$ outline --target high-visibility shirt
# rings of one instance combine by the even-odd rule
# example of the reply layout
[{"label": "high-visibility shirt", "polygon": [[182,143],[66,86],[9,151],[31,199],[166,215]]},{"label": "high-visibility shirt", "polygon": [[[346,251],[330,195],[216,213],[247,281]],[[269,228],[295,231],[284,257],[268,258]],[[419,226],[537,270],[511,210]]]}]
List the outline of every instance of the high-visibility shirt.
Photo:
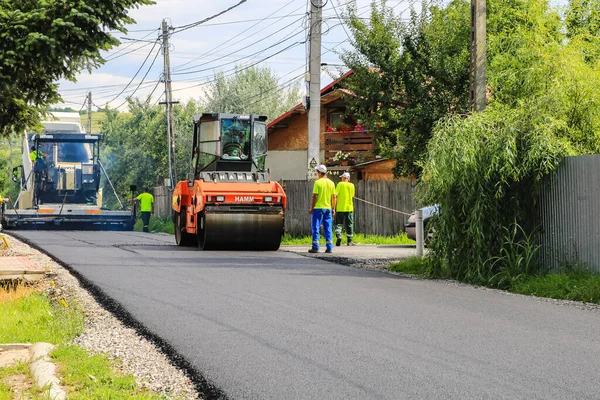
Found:
[{"label": "high-visibility shirt", "polygon": [[154,197],[151,194],[147,193],[143,193],[139,195],[138,194],[137,198],[140,202],[140,211],[143,212],[151,212],[152,210],[152,205],[154,201]]},{"label": "high-visibility shirt", "polygon": [[42,152],[38,150],[35,150],[30,153],[30,160],[34,162],[39,158],[43,158],[43,154]]},{"label": "high-visibility shirt", "polygon": [[324,178],[317,179],[314,183],[313,194],[318,194],[317,202],[315,204],[314,209],[332,209],[332,197],[335,193],[335,184],[329,179],[324,177]]},{"label": "high-visibility shirt", "polygon": [[341,182],[337,183],[336,190],[337,200],[336,207],[336,211],[341,212],[354,212],[353,200],[355,193],[355,187],[353,183],[347,182]]}]

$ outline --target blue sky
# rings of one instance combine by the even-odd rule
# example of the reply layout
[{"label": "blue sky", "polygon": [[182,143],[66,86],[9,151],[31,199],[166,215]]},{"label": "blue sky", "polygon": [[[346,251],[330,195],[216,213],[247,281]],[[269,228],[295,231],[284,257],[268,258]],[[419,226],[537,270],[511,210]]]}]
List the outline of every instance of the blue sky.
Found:
[{"label": "blue sky", "polygon": [[[79,110],[84,103],[88,91],[91,91],[95,105],[102,107],[107,104],[125,111],[126,96],[146,97],[152,95],[152,101],[164,100],[164,85],[158,82],[163,72],[163,58],[160,44],[153,44],[158,37],[162,20],[166,19],[175,29],[170,41],[170,52],[174,100],[184,101],[201,98],[206,84],[218,70],[230,75],[235,65],[246,66],[254,64],[271,68],[279,77],[282,91],[296,84],[304,90],[303,78],[307,59],[306,35],[308,0],[248,0],[238,7],[204,24],[179,32],[177,28],[199,21],[237,4],[240,0],[156,0],[156,4],[132,10],[131,15],[137,23],[128,27],[129,32],[126,36],[116,31],[115,36],[121,39],[121,45],[104,54],[108,62],[100,68],[80,74],[76,83],[60,81],[60,92],[66,102],[57,106],[67,106]],[[338,52],[351,48],[346,31],[338,16],[343,15],[349,2],[355,3],[359,15],[368,17],[371,0],[327,0],[323,13],[323,26],[322,61],[331,65],[322,69],[323,86],[340,74]],[[393,7],[395,13],[408,19],[412,7],[420,13],[421,0],[388,0],[388,6]],[[567,0],[554,0],[558,5]]]}]

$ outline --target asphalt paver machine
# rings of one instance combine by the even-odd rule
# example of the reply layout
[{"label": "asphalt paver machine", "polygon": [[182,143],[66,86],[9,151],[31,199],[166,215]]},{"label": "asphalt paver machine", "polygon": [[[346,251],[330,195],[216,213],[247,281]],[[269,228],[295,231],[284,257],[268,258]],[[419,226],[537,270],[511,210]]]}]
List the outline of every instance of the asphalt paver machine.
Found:
[{"label": "asphalt paver machine", "polygon": [[254,115],[239,115],[216,113],[205,113],[194,117],[191,173],[188,180],[178,182],[172,195],[172,207],[174,211],[175,237],[177,244],[181,246],[197,245],[201,250],[223,249],[246,250],[278,250],[284,230],[284,213],[286,205],[286,196],[279,182],[271,181],[269,172],[264,168],[267,151],[267,134],[266,117]]},{"label": "asphalt paver machine", "polygon": [[102,134],[86,134],[79,123],[55,121],[43,122],[44,129],[41,134],[33,133],[25,134],[23,140],[23,164],[13,170],[13,180],[21,186],[20,195],[11,208],[6,208],[2,215],[2,226],[6,229],[65,229],[98,230],[132,230],[135,218],[135,209],[126,211],[121,202],[121,211],[107,210],[102,207],[102,190],[100,186],[101,173],[105,172],[99,159],[100,145]]}]

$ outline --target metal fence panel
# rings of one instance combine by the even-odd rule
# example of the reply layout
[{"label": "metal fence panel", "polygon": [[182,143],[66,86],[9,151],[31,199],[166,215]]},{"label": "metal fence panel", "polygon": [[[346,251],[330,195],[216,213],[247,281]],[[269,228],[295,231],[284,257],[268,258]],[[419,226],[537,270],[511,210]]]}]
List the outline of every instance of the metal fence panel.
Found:
[{"label": "metal fence panel", "polygon": [[546,181],[541,192],[539,206],[539,216],[541,228],[540,243],[540,258],[542,265],[554,272],[560,272],[565,265],[576,265],[600,273],[600,155],[586,155],[588,156],[567,157],[557,170],[555,174]]}]

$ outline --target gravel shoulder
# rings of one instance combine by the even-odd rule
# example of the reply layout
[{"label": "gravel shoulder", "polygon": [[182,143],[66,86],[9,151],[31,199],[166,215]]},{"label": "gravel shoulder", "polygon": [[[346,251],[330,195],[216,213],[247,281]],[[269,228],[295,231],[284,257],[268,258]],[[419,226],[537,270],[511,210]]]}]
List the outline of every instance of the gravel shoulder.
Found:
[{"label": "gravel shoulder", "polygon": [[9,236],[11,248],[5,251],[5,256],[25,256],[40,266],[46,268],[47,272],[44,279],[55,282],[54,286],[48,285],[49,295],[53,297],[65,298],[67,302],[75,301],[81,304],[86,314],[85,329],[84,333],[75,339],[74,343],[79,345],[91,352],[103,353],[116,360],[122,371],[135,376],[140,386],[145,387],[169,399],[196,399],[200,398],[191,380],[186,376],[182,370],[172,365],[168,358],[153,343],[141,336],[133,329],[126,326],[108,311],[98,304],[91,294],[79,284],[78,280],[65,269],[46,255],[13,237]]}]

